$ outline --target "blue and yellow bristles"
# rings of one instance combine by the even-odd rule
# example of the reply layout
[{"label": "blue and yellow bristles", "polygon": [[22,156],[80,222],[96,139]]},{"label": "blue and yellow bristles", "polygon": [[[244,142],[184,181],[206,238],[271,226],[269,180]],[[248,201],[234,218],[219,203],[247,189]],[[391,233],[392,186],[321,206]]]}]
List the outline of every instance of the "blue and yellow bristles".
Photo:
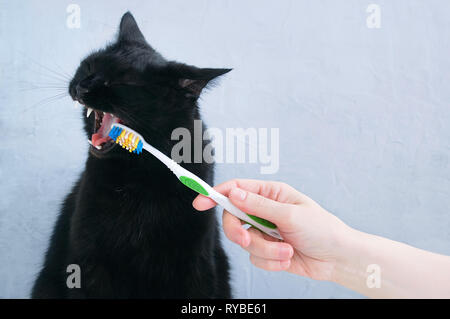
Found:
[{"label": "blue and yellow bristles", "polygon": [[138,154],[142,153],[143,144],[140,137],[135,133],[131,132],[127,132],[124,128],[113,125],[113,126],[109,133],[109,137],[116,143],[131,152]]}]

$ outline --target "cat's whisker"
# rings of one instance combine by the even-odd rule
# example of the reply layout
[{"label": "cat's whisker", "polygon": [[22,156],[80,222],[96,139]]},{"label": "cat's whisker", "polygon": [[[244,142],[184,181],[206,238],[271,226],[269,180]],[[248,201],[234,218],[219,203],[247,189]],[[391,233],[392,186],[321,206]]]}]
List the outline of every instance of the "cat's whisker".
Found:
[{"label": "cat's whisker", "polygon": [[39,107],[50,104],[51,103],[59,100],[65,97],[69,97],[69,95],[65,92],[63,93],[61,93],[45,98],[22,110],[22,113],[28,112],[31,109],[37,107]]},{"label": "cat's whisker", "polygon": [[54,61],[55,66],[57,66],[65,77],[70,80],[72,77],[72,75],[63,69],[60,65],[55,62]]},{"label": "cat's whisker", "polygon": [[21,52],[24,56],[28,62],[30,62],[44,70],[45,70],[50,73],[48,74],[37,72],[41,75],[43,75],[51,77],[56,80],[66,82],[64,83],[69,83],[71,79],[70,75],[56,71],[47,66],[46,66],[27,55],[24,51],[18,51]]},{"label": "cat's whisker", "polygon": [[25,86],[32,87],[54,87],[63,88],[67,89],[68,88],[64,85],[63,85],[56,83],[36,83],[30,82],[21,81],[17,82],[17,84],[22,87],[27,87]]},{"label": "cat's whisker", "polygon": [[20,88],[20,91],[25,91],[42,90],[53,90],[57,91],[62,92],[66,91],[68,89],[66,87],[48,86],[34,86],[32,87],[24,87]]},{"label": "cat's whisker", "polygon": [[52,90],[54,91],[63,93],[63,92],[67,91],[67,87],[60,84],[52,83],[35,83],[27,81],[18,81],[17,84],[19,91],[24,92],[39,90]]},{"label": "cat's whisker", "polygon": [[30,69],[30,71],[37,75],[38,75],[41,77],[45,77],[47,81],[49,80],[58,82],[67,86],[67,84],[71,81],[67,78],[63,78],[59,76],[57,76],[53,74],[43,73],[43,72],[32,69]]},{"label": "cat's whisker", "polygon": [[53,70],[48,67],[45,66],[37,62],[34,62],[33,60],[31,61],[35,63],[39,66],[45,70],[49,72],[56,78],[62,79],[63,80],[70,81],[70,76],[68,75],[63,74],[59,72]]}]

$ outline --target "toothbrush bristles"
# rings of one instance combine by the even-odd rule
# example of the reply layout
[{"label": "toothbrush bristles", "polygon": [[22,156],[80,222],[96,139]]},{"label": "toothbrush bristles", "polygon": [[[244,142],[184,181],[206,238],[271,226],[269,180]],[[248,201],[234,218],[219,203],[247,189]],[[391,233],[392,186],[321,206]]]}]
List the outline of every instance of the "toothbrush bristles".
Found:
[{"label": "toothbrush bristles", "polygon": [[137,135],[132,132],[129,132],[125,129],[117,126],[113,126],[109,133],[109,137],[115,142],[131,153],[132,152],[136,154],[142,153],[143,144],[141,140]]}]

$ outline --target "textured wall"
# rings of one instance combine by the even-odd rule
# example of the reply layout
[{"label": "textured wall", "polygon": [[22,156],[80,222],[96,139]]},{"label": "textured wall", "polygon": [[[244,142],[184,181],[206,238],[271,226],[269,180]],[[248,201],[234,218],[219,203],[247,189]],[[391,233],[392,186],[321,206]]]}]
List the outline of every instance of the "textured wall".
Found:
[{"label": "textured wall", "polygon": [[[64,91],[63,76],[70,75],[83,56],[112,38],[122,14],[128,9],[132,11],[150,43],[168,58],[206,67],[234,67],[218,87],[205,94],[200,104],[208,124],[215,127],[280,127],[280,169],[276,175],[260,175],[258,164],[218,164],[217,183],[233,177],[247,177],[283,180],[309,195],[353,227],[440,253],[450,254],[450,142],[450,90],[449,53],[450,5],[449,1],[418,1],[414,0],[374,1],[381,6],[381,29],[369,29],[366,25],[368,1],[209,1],[123,1],[121,5],[110,1],[10,1],[0,0],[0,126],[3,135],[0,150],[0,297],[27,297],[33,278],[39,267],[60,202],[81,170],[86,156],[87,142],[81,130],[80,109],[75,109],[69,98],[41,101]],[[284,273],[268,273],[251,266],[246,253],[230,242],[224,241],[233,265],[233,280],[236,297],[335,298],[361,296],[331,283],[317,282]],[[74,2],[81,6],[81,29],[69,29],[66,25],[66,6]]]}]

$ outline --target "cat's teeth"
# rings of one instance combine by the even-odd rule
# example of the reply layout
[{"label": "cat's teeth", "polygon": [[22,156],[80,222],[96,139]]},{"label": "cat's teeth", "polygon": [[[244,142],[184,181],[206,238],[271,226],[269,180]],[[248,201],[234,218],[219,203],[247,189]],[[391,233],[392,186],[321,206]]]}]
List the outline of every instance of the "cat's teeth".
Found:
[{"label": "cat's teeth", "polygon": [[97,146],[93,145],[91,141],[91,140],[88,139],[88,143],[96,148],[96,149],[101,150],[102,148],[102,146],[101,145]]},{"label": "cat's teeth", "polygon": [[87,110],[86,117],[89,117],[91,113],[93,110],[92,108],[88,107]]}]

